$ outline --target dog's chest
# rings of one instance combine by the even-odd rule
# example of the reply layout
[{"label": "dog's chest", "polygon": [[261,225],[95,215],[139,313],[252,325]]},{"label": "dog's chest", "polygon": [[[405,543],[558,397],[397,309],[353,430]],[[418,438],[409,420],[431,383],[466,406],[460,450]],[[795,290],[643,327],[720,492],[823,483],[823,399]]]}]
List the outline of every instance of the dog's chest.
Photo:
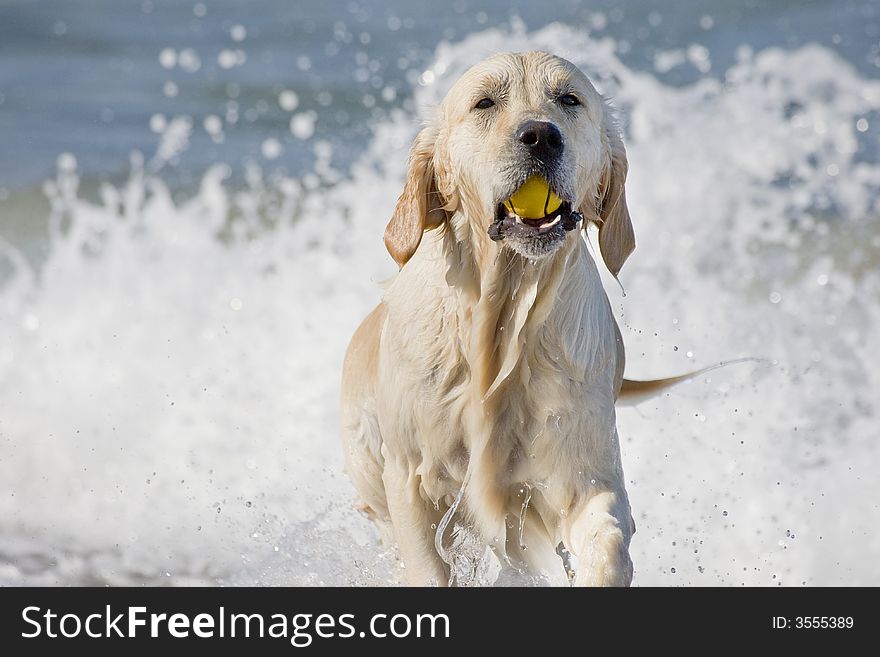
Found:
[{"label": "dog's chest", "polygon": [[[390,321],[387,330],[397,333],[389,342],[398,348],[387,360],[393,369],[384,377],[387,382],[403,383],[403,395],[387,413],[397,417],[396,426],[404,427],[413,452],[422,455],[426,467],[440,468],[439,478],[447,478],[454,489],[463,479],[469,456],[479,443],[487,444],[504,464],[502,472],[513,481],[541,480],[557,469],[571,464],[589,429],[585,417],[595,425],[596,419],[608,414],[610,397],[600,392],[604,385],[589,374],[603,370],[601,366],[591,367],[590,360],[602,359],[606,351],[593,347],[587,335],[568,335],[564,341],[562,331],[585,333],[590,328],[582,325],[561,327],[553,316],[540,325],[520,327],[521,335],[505,334],[506,326],[498,327],[495,344],[474,345],[471,339],[473,317],[463,314],[453,299],[437,301],[435,296],[433,305],[425,304],[422,313],[405,323]],[[502,344],[504,340],[521,341],[516,347]],[[514,349],[518,352],[509,357],[512,362],[500,363]]]}]

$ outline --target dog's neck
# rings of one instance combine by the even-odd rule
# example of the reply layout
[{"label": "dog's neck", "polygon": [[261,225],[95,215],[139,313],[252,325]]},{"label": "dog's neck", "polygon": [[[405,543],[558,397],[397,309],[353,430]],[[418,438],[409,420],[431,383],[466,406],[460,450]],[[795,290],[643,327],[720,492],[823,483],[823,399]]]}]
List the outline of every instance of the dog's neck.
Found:
[{"label": "dog's neck", "polygon": [[462,222],[443,235],[447,263],[446,282],[458,289],[463,298],[460,305],[461,325],[469,328],[463,336],[474,383],[484,401],[501,389],[520,359],[525,341],[532,338],[552,313],[558,310],[559,291],[583,247],[579,234],[570,235],[556,252],[543,258],[529,258],[516,253],[501,243],[492,242],[485,233],[470,222]]}]

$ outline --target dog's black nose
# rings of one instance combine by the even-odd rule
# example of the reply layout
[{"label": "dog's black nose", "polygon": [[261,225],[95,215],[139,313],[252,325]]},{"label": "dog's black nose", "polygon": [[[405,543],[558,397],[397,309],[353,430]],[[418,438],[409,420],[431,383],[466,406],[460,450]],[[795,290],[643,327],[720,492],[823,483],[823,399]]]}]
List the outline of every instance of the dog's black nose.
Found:
[{"label": "dog's black nose", "polygon": [[521,126],[517,134],[517,139],[527,147],[531,155],[543,162],[551,162],[560,156],[564,147],[562,134],[553,123],[538,121],[528,121]]}]

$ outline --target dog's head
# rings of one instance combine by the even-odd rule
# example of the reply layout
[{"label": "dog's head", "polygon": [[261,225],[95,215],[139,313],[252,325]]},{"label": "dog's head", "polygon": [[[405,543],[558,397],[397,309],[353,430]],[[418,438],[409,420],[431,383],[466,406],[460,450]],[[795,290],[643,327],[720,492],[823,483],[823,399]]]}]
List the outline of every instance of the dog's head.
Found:
[{"label": "dog's head", "polygon": [[[433,118],[417,137],[411,151],[406,184],[385,234],[385,245],[401,268],[417,250],[423,231],[438,227],[452,218],[467,223],[474,234],[533,259],[554,254],[567,239],[578,239],[572,229],[581,218],[598,224],[600,248],[608,270],[616,276],[634,247],[634,237],[624,193],[627,164],[625,151],[607,103],[578,68],[564,59],[540,51],[521,54],[506,53],[494,56],[468,70],[451,89]],[[532,176],[539,176],[563,203],[539,218],[518,217],[508,201]]]}]

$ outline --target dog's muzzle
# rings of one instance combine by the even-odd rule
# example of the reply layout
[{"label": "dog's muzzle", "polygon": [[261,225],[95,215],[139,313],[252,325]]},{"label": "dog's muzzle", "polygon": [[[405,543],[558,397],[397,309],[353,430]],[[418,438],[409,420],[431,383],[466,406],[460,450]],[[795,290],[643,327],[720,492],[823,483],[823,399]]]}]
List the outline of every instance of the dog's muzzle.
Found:
[{"label": "dog's muzzle", "polygon": [[508,237],[527,238],[544,236],[556,232],[562,234],[575,229],[583,219],[581,213],[573,210],[570,203],[564,202],[555,210],[542,218],[524,218],[515,214],[503,203],[497,204],[495,219],[488,229],[488,235],[494,241],[500,241]]}]

